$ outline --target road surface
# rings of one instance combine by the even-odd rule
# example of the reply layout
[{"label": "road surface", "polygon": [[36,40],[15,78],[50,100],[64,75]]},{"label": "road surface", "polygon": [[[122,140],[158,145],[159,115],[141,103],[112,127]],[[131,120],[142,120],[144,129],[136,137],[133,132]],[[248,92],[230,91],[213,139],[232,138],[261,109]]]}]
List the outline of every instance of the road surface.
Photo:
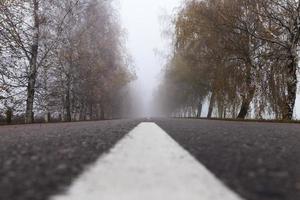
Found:
[{"label": "road surface", "polygon": [[[300,200],[300,124],[283,124],[197,120],[163,119],[152,119],[150,120],[120,120],[97,122],[88,122],[53,124],[9,126],[0,127],[0,200],[24,200],[73,199],[81,195],[86,199],[134,199],[133,195],[150,199],[153,194],[152,199],[204,199],[223,200],[227,199],[266,200]],[[123,196],[115,197],[123,192]],[[219,198],[218,194],[224,195]]]}]

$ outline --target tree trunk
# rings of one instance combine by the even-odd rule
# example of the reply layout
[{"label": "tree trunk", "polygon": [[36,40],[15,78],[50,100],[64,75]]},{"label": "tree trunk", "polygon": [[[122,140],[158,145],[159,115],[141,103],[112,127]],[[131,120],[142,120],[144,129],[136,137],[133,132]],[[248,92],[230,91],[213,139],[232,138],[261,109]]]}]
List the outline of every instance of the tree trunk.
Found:
[{"label": "tree trunk", "polygon": [[84,121],[85,119],[85,109],[86,111],[85,107],[86,107],[84,102],[82,100],[80,108],[79,121]]},{"label": "tree trunk", "polygon": [[93,103],[90,103],[89,108],[90,112],[89,110],[90,116],[90,120],[94,120],[95,118],[94,119],[94,114]]},{"label": "tree trunk", "polygon": [[251,87],[246,97],[243,98],[242,104],[240,110],[240,111],[237,118],[240,119],[245,119],[245,118],[247,115],[249,111],[251,102],[252,102],[254,95],[255,91],[255,87],[252,88]]},{"label": "tree trunk", "polygon": [[199,102],[198,107],[197,114],[197,118],[201,118],[202,110],[202,106],[203,108],[202,102]]},{"label": "tree trunk", "polygon": [[101,107],[100,120],[105,120],[105,113],[103,107]]},{"label": "tree trunk", "polygon": [[240,111],[237,118],[240,119],[245,119],[249,111],[250,107],[250,105],[254,97],[255,92],[256,88],[255,83],[254,85],[254,80],[253,80],[251,71],[252,65],[250,60],[249,59],[247,67],[246,82],[246,86],[247,90],[244,95],[242,99],[242,104],[240,110]]},{"label": "tree trunk", "polygon": [[95,107],[95,112],[94,110],[95,116],[95,120],[99,120],[100,118],[100,108],[99,104],[96,104]]},{"label": "tree trunk", "polygon": [[68,87],[66,95],[66,117],[65,121],[70,122],[71,122],[71,109],[70,94],[70,89],[68,84]]},{"label": "tree trunk", "polygon": [[224,102],[222,101],[223,102],[218,102],[218,116],[221,120],[223,118],[224,108]]},{"label": "tree trunk", "polygon": [[211,95],[209,107],[208,112],[207,118],[209,118],[209,120],[212,116],[213,109],[215,102],[215,92],[213,91]]},{"label": "tree trunk", "polygon": [[7,124],[11,124],[12,121],[13,111],[11,108],[7,108],[6,113],[6,122]]},{"label": "tree trunk", "polygon": [[38,14],[39,8],[39,1],[35,0],[33,0],[34,10],[33,9],[34,21],[33,42],[31,46],[31,57],[29,63],[29,72],[27,90],[26,110],[25,117],[25,123],[33,123],[34,118],[33,113],[33,109],[35,90],[35,86],[37,74],[37,62],[39,43],[39,18]]},{"label": "tree trunk", "polygon": [[286,120],[291,120],[293,119],[293,115],[295,104],[297,92],[297,82],[298,84],[297,77],[297,68],[298,64],[296,56],[295,56],[290,60],[292,60],[290,65],[288,66],[287,73],[287,96],[286,101],[284,106],[285,106],[283,115],[283,119]]},{"label": "tree trunk", "polygon": [[246,115],[247,116],[250,106],[250,102],[249,100],[245,98],[242,103],[240,111],[237,118],[240,119],[245,119]]},{"label": "tree trunk", "polygon": [[[36,80],[35,75],[30,75],[29,80],[29,82],[27,88],[27,93],[26,110],[25,119],[25,123],[33,123],[34,119],[32,118],[34,117],[33,110],[34,99],[35,91],[35,84]],[[35,73],[37,72],[32,72]]]},{"label": "tree trunk", "polygon": [[46,112],[45,115],[45,123],[49,123],[51,120],[51,116],[50,112]]},{"label": "tree trunk", "polygon": [[100,106],[100,111],[101,109],[100,114],[100,120],[105,120],[105,113],[103,104],[101,101]]}]

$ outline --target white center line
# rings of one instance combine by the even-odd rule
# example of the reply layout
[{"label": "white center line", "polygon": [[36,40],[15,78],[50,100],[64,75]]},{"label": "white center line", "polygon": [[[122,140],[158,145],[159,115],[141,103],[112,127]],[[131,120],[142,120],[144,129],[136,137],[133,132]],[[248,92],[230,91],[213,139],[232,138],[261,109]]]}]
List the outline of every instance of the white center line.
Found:
[{"label": "white center line", "polygon": [[78,178],[68,190],[66,193],[58,196],[52,197],[51,200],[151,200],[239,200],[243,199],[229,189],[179,145],[166,133],[154,123],[141,123],[118,143],[109,153],[99,158],[99,160]]}]

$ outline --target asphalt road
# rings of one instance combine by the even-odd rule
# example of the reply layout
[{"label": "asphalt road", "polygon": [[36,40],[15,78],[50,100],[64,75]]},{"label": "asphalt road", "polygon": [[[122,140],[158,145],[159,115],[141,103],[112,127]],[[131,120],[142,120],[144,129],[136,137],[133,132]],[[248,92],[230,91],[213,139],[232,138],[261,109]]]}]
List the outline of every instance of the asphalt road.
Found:
[{"label": "asphalt road", "polygon": [[45,200],[51,195],[62,192],[66,186],[70,185],[74,178],[80,174],[88,164],[92,163],[103,153],[107,151],[126,134],[140,122],[138,121],[130,120],[124,120],[120,121],[89,122],[41,125],[30,125],[10,126],[0,127],[0,200]]},{"label": "asphalt road", "polygon": [[[158,119],[153,120],[182,146],[228,186],[247,200],[300,200],[300,124],[281,124],[246,122],[234,122],[199,120]],[[70,123],[61,124],[6,126],[0,127],[0,200],[45,200],[50,196],[61,192],[72,183],[75,177],[82,173],[86,166],[96,161],[99,156],[106,152],[132,129],[144,120],[118,120],[114,121]]]},{"label": "asphalt road", "polygon": [[166,131],[179,143],[212,172],[232,189],[248,200],[300,200],[300,125],[296,124],[282,124],[264,123],[242,122],[209,121],[207,120],[176,120],[156,120],[157,124]]}]

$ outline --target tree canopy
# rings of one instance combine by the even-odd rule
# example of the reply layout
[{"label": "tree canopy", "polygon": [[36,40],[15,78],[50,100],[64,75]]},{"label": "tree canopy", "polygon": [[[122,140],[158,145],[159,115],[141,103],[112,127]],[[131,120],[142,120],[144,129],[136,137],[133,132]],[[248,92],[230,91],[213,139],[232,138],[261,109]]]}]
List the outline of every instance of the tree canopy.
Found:
[{"label": "tree canopy", "polygon": [[0,108],[3,114],[8,110],[13,111],[14,115],[30,123],[36,118],[44,116],[48,122],[50,115],[64,121],[121,117],[123,104],[122,99],[126,98],[125,86],[134,79],[134,72],[130,65],[127,52],[124,46],[124,39],[117,12],[112,5],[112,1],[100,0],[54,0],[50,1],[32,0],[16,0],[12,1],[0,1]]},{"label": "tree canopy", "polygon": [[173,21],[174,34],[173,39],[173,50],[165,70],[165,76],[157,95],[157,100],[162,102],[160,106],[175,116],[184,115],[194,116],[201,111],[202,105],[207,99],[209,103],[208,117],[248,118],[271,118],[288,120],[293,119],[298,79],[297,75],[298,67],[298,57],[300,30],[300,2],[293,0],[282,1],[278,0],[185,0]]}]

